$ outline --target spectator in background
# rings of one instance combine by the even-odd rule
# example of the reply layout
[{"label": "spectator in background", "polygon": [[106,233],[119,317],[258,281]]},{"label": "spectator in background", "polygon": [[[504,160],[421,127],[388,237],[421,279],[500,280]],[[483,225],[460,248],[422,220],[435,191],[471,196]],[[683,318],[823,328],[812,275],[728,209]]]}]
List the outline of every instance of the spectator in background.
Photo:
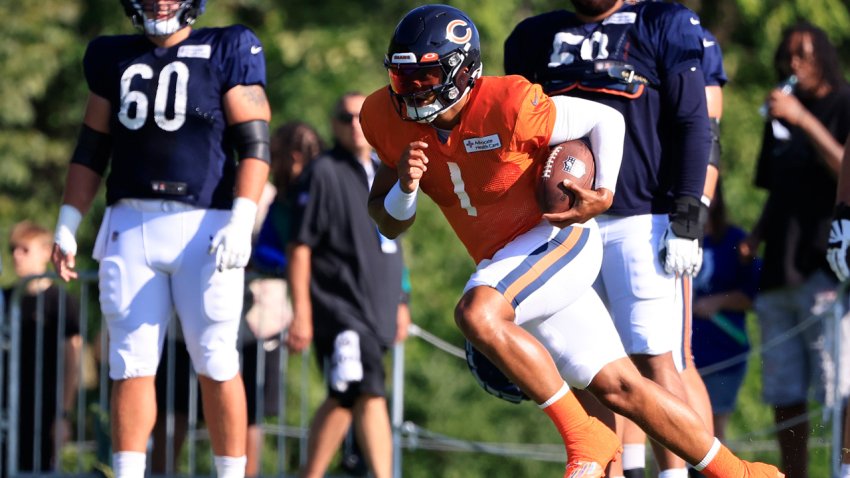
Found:
[{"label": "spectator in background", "polygon": [[[43,277],[48,271],[52,247],[52,234],[49,230],[30,221],[16,223],[11,230],[9,241],[13,269],[16,277],[21,280],[22,293],[20,301],[21,339],[15,346],[20,350],[20,391],[18,421],[18,469],[23,472],[49,472],[59,465],[59,456],[63,445],[70,437],[71,423],[79,378],[79,368],[82,351],[78,302],[70,295],[61,296],[59,289],[49,277]],[[7,312],[12,305],[14,287],[3,291]],[[58,378],[62,367],[62,399],[57,403]],[[38,333],[42,334],[43,355],[36,357]],[[36,419],[40,420],[40,442],[35,441]],[[40,399],[40,417],[36,417],[35,406]],[[36,363],[39,359],[43,368],[37,374]],[[63,330],[59,331],[60,321],[64,318]],[[39,461],[33,461],[37,451],[40,455]],[[44,301],[39,306],[39,296]],[[4,403],[8,397],[2,396]]]},{"label": "spectator in background", "polygon": [[271,182],[276,190],[276,194],[262,223],[252,259],[253,266],[257,271],[265,274],[285,276],[287,264],[285,247],[291,234],[293,209],[295,204],[296,182],[309,163],[324,150],[324,145],[320,137],[313,127],[303,122],[293,121],[280,126],[272,135],[270,145],[273,160],[271,166]]},{"label": "spectator in background", "polygon": [[292,308],[287,290],[285,244],[290,234],[296,181],[307,166],[324,148],[322,141],[317,132],[308,124],[296,121],[287,123],[277,128],[270,138],[271,158],[271,180],[275,193],[266,213],[258,216],[259,229],[250,268],[264,276],[253,280],[248,284],[251,294],[249,298],[251,304],[246,313],[242,328],[243,360],[243,376],[245,380],[248,403],[249,420],[246,477],[259,476],[261,462],[260,458],[263,442],[261,416],[257,414],[257,401],[256,377],[250,375],[256,374],[260,353],[265,354],[265,389],[262,401],[265,417],[276,413],[282,371],[279,367],[282,333],[289,325],[292,319]]},{"label": "spectator in background", "polygon": [[368,214],[366,204],[372,180],[379,163],[363,134],[360,123],[360,111],[365,98],[360,93],[346,93],[338,100],[333,109],[332,127],[335,143],[333,148],[315,160],[302,177],[296,197],[296,217],[289,240],[288,269],[294,316],[287,338],[287,346],[295,353],[314,343],[318,360],[327,380],[328,395],[317,411],[310,428],[307,462],[300,475],[305,478],[320,478],[324,475],[352,423],[360,446],[375,478],[388,478],[392,472],[392,437],[386,401],[384,355],[394,342],[405,336],[410,317],[402,295],[403,258],[400,241],[390,240],[380,235]]},{"label": "spectator in background", "polygon": [[702,375],[712,402],[714,433],[721,441],[725,441],[725,430],[729,417],[735,408],[738,392],[743,382],[747,367],[747,354],[750,349],[745,320],[746,311],[750,310],[757,291],[760,260],[753,258],[742,258],[737,247],[747,234],[744,230],[728,222],[724,198],[718,181],[716,193],[709,209],[709,217],[705,226],[703,266],[695,280],[693,351],[696,367],[700,369],[712,368]]},{"label": "spectator in background", "polygon": [[791,335],[781,346],[763,348],[763,399],[774,408],[775,422],[781,426],[778,436],[783,466],[789,478],[807,478],[809,424],[807,418],[807,403],[813,390],[818,399],[823,399],[823,322],[811,318],[834,295],[837,284],[826,262],[827,239],[836,195],[836,177],[844,149],[842,143],[850,131],[850,91],[842,75],[837,52],[824,31],[806,22],[800,22],[786,29],[776,51],[774,64],[779,82],[795,76],[797,86],[791,93],[777,89],[771,91],[765,104],[769,119],[765,127],[761,152],[757,165],[755,185],[768,190],[768,197],[754,230],[741,245],[742,254],[753,255],[760,243],[764,241],[764,265],[760,282],[760,292],[754,303],[764,344]]}]

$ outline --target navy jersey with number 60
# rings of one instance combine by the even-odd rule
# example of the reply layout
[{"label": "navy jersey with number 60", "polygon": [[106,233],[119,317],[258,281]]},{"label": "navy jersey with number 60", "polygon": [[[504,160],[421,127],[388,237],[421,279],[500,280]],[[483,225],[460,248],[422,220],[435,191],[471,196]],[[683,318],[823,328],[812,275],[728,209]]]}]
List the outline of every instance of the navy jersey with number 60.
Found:
[{"label": "navy jersey with number 60", "polygon": [[[681,5],[662,2],[644,2],[634,5],[627,4],[600,22],[584,23],[572,12],[561,10],[542,14],[521,21],[505,42],[504,66],[506,74],[520,74],[533,82],[540,83],[549,95],[564,94],[594,100],[615,108],[625,116],[627,128],[624,147],[624,155],[613,204],[607,213],[626,216],[651,213],[668,213],[673,196],[701,196],[708,156],[709,128],[705,106],[704,80],[700,70],[703,30],[697,15]],[[691,138],[674,152],[665,149],[687,137]]]},{"label": "navy jersey with number 60", "polygon": [[236,165],[232,145],[226,135],[227,124],[222,99],[226,92],[237,85],[265,85],[265,63],[261,44],[253,32],[241,25],[222,28],[205,28],[192,31],[187,39],[169,48],[158,47],[142,35],[105,36],[97,38],[89,44],[84,60],[85,75],[91,92],[108,100],[111,105],[110,131],[113,141],[110,173],[107,180],[107,201],[109,205],[126,198],[148,198],[177,200],[204,208],[229,209],[232,201]]}]

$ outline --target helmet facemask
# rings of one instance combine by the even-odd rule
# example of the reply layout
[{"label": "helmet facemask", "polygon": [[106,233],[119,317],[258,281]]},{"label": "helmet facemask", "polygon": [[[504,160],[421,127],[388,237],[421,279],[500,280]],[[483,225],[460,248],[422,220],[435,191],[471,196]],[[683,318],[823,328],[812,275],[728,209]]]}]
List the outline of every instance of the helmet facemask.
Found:
[{"label": "helmet facemask", "polygon": [[155,36],[165,36],[170,35],[189,25],[193,24],[197,18],[203,11],[203,0],[173,0],[169,1],[159,0],[122,0],[125,10],[132,20],[135,27],[143,31],[146,35]]},{"label": "helmet facemask", "polygon": [[[475,79],[481,76],[481,66],[479,61],[476,69],[474,58],[465,51],[457,50],[445,57],[428,61],[427,55],[417,60],[414,53],[397,53],[385,59],[385,65],[388,69],[390,80],[390,91],[395,101],[396,108],[402,119],[424,123],[431,123],[442,113],[455,105],[471,90]],[[468,43],[463,50],[469,50]],[[469,71],[474,67],[476,71]]]}]

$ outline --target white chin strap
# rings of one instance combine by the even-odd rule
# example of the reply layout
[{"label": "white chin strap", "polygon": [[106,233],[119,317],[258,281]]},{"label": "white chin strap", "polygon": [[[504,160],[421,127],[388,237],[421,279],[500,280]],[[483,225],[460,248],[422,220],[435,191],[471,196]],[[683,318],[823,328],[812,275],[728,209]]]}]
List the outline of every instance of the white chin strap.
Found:
[{"label": "white chin strap", "polygon": [[146,34],[153,36],[163,36],[172,34],[180,30],[181,26],[180,22],[178,19],[179,14],[165,20],[155,19],[144,19],[144,30]]}]

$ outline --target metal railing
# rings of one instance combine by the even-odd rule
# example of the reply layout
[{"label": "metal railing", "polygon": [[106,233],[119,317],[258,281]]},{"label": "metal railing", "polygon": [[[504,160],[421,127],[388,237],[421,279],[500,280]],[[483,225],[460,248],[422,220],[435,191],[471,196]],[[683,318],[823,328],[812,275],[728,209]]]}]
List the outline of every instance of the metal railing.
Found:
[{"label": "metal railing", "polygon": [[[42,476],[49,477],[72,476],[104,476],[91,470],[93,461],[105,465],[111,461],[108,427],[109,407],[108,349],[105,324],[99,313],[90,317],[90,311],[98,301],[92,294],[96,289],[97,273],[84,272],[75,286],[78,310],[66,311],[65,302],[69,289],[58,281],[59,303],[55,317],[47,317],[44,291],[35,295],[35,347],[26,350],[22,345],[22,321],[22,303],[28,282],[55,277],[51,275],[24,278],[12,289],[7,309],[0,294],[0,398],[0,451],[0,475],[8,477]],[[310,379],[309,352],[301,354],[301,367],[296,380],[279,380],[274,424],[266,421],[264,400],[266,356],[264,345],[281,346],[282,336],[265,339],[256,347],[256,423],[261,425],[266,439],[277,440],[274,476],[285,476],[286,438],[299,440],[299,463],[305,462]],[[80,360],[77,374],[80,378],[71,420],[73,428],[66,446],[71,447],[75,453],[65,453],[64,467],[57,462],[43,467],[42,447],[44,440],[53,439],[45,433],[44,421],[50,420],[55,423],[66,416],[63,404],[63,388],[66,382],[63,361],[66,338],[63,332],[70,312],[76,312],[79,318],[79,334],[82,338],[85,360]],[[198,377],[191,368],[188,377],[175,377],[178,347],[182,346],[178,340],[177,320],[171,320],[166,338],[167,359],[162,362],[169,383],[188,388],[188,407],[184,466],[186,475],[197,476],[201,445],[208,447],[208,435],[199,422]],[[178,476],[178,457],[174,456],[175,424],[175,388],[168,386],[165,395],[165,409],[158,410],[165,418],[166,439],[164,445],[166,476]],[[21,367],[24,363],[33,364],[34,376],[32,390],[25,393],[33,399],[33,410],[43,410],[47,392],[55,394],[55,410],[21,417]],[[287,426],[287,393],[297,394],[301,405],[293,426]],[[45,350],[48,346],[56,350],[55,376],[45,376]],[[276,369],[284,371],[289,369],[289,354],[280,353]],[[33,431],[32,442],[23,443],[20,435],[25,426]],[[31,469],[21,470],[19,461],[22,456],[33,464]],[[46,343],[45,337],[54,333],[57,339],[55,343]]]},{"label": "metal railing", "polygon": [[[36,370],[44,370],[43,353],[46,347],[56,346],[57,360],[61,360],[64,345],[63,334],[57,334],[57,344],[45,344],[44,318],[45,308],[44,297],[36,296],[36,315],[40,318],[33,350],[21,350],[21,303],[27,281],[22,281],[13,290],[8,305],[0,299],[0,396],[6,398],[0,407],[0,450],[6,449],[5,455],[0,454],[0,469],[6,477],[103,477],[102,472],[90,471],[111,461],[108,436],[109,386],[106,359],[97,361],[96,381],[92,381],[91,361],[81,360],[77,372],[82,378],[76,391],[72,434],[68,444],[74,452],[65,454],[66,461],[61,468],[55,462],[50,469],[39,469],[40,440],[50,439],[41,432],[41,414],[26,418],[33,421],[34,443],[21,443],[19,439],[21,382],[20,369],[23,360],[31,360]],[[311,386],[320,381],[311,368],[308,350],[300,356],[300,367],[292,361],[287,353],[280,353],[277,368],[285,374],[280,381],[274,420],[264,420],[263,398],[265,355],[262,347],[257,347],[257,423],[261,423],[267,439],[276,440],[273,476],[287,476],[287,458],[295,453],[287,447],[288,440],[297,442],[299,466],[306,461],[306,446]],[[416,449],[506,455],[533,460],[561,461],[564,457],[562,444],[536,445],[472,442],[430,431],[404,419],[404,344],[397,344],[393,351],[390,404],[390,415],[393,432],[393,477],[402,478],[403,449]],[[166,468],[168,476],[175,476],[180,464],[184,470],[183,475],[199,476],[199,461],[203,458],[202,447],[208,448],[208,436],[198,421],[197,378],[191,371],[186,383],[190,390],[187,433],[185,443],[185,460],[172,454],[175,426],[174,389],[166,393],[166,420]],[[96,273],[81,273],[79,283],[75,287],[84,349],[101,357],[107,357],[106,334],[98,334],[94,327],[106,331],[94,296]],[[846,370],[839,368],[834,372],[835,383],[830,390],[831,396],[824,410],[831,418],[832,475],[836,478],[840,464],[843,396],[836,380]],[[841,337],[842,325],[847,319],[848,284],[843,284],[837,294],[838,299],[828,313],[811,317],[800,329],[821,320],[829,321],[825,326],[836,338]],[[448,354],[464,361],[464,350],[413,324],[409,334],[432,346],[435,352]],[[163,364],[169,376],[174,376],[177,343],[175,339],[175,321],[171,321],[167,340],[168,358]],[[61,364],[56,364],[57,377],[46,377],[56,383],[56,406],[52,415],[55,421],[62,417],[62,395],[65,378]],[[727,367],[758,354],[763,348],[779,346],[787,337],[754,348],[747,354],[728,360]],[[35,471],[21,471],[17,461],[21,449],[32,454]],[[36,411],[43,402],[47,382],[37,381],[33,398]],[[772,436],[777,428],[754,430],[740,441],[741,446],[756,437]],[[61,305],[57,310],[57,330],[63,330],[69,312]],[[834,357],[840,357],[841,339],[832,342]],[[67,292],[64,285],[58,284],[62,303]],[[299,401],[297,408],[290,403],[292,397]],[[34,280],[51,276],[27,278]],[[97,311],[91,318],[92,309]]]}]

